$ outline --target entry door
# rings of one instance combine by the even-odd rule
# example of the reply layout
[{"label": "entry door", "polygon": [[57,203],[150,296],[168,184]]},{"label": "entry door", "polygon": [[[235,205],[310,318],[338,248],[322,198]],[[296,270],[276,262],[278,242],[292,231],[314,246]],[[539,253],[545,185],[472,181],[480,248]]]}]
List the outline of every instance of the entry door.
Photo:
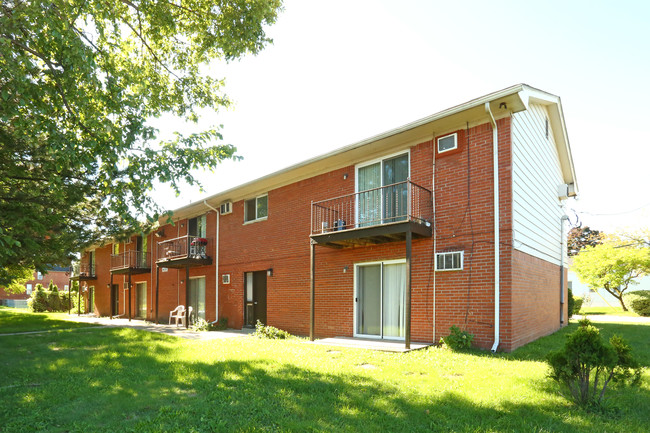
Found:
[{"label": "entry door", "polygon": [[94,313],[94,286],[90,286],[88,290],[88,300],[87,312],[90,313]]},{"label": "entry door", "polygon": [[245,309],[244,313],[246,326],[254,327],[257,321],[258,320],[266,325],[267,318],[266,309],[266,280],[267,276],[266,271],[259,271],[257,272],[247,272],[245,275]]},{"label": "entry door", "polygon": [[146,282],[142,282],[140,283],[136,283],[136,301],[137,317],[144,319],[146,319],[147,311],[147,297]]},{"label": "entry door", "polygon": [[112,311],[110,315],[115,316],[119,314],[119,285],[117,284],[113,284],[111,291],[112,305]]},{"label": "entry door", "polygon": [[198,318],[206,319],[205,285],[205,277],[200,277],[196,278],[191,278],[189,288],[189,305],[193,309],[191,318],[191,322],[193,322]]},{"label": "entry door", "polygon": [[403,339],[405,335],[405,321],[406,267],[404,262],[394,263],[382,263],[357,266],[357,291],[355,300],[356,308],[356,324],[355,335],[376,337],[390,339]]}]

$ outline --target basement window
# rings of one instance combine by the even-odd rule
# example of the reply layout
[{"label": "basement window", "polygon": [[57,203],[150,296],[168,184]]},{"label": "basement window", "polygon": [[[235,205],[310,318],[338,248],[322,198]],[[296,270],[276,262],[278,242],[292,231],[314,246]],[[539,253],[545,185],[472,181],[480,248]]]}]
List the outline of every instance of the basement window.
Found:
[{"label": "basement window", "polygon": [[438,138],[437,143],[437,149],[438,153],[441,153],[456,149],[458,148],[457,139],[457,132],[443,137]]},{"label": "basement window", "polygon": [[436,271],[437,271],[463,270],[463,251],[458,251],[456,252],[450,252],[436,253],[436,268],[435,266]]}]

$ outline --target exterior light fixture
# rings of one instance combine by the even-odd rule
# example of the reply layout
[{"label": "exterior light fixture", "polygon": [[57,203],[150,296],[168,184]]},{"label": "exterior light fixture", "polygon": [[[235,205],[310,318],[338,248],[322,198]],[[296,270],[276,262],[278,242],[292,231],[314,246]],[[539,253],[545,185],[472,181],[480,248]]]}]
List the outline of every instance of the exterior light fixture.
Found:
[{"label": "exterior light fixture", "polygon": [[273,275],[273,268],[269,268],[267,271],[267,275],[268,277],[272,277]]}]

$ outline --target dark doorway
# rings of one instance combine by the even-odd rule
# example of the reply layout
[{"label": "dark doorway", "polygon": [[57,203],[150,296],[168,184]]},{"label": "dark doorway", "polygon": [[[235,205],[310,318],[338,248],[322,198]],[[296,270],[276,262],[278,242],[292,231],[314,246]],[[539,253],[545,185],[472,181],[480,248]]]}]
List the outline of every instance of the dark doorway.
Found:
[{"label": "dark doorway", "polygon": [[119,315],[119,285],[117,284],[113,284],[111,292],[112,305],[111,308],[111,316],[115,316]]},{"label": "dark doorway", "polygon": [[259,271],[255,272],[249,272],[245,273],[244,304],[244,312],[245,326],[253,328],[258,320],[266,325],[267,317],[266,284],[267,275],[266,271]]}]

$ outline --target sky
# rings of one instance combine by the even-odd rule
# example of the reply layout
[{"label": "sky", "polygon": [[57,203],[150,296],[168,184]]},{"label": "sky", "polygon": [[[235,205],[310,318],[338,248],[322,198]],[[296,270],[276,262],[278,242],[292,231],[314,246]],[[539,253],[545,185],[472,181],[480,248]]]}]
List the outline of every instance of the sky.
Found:
[{"label": "sky", "polygon": [[[650,92],[650,1],[442,1],[430,0],[370,1],[356,0],[319,2],[306,0],[286,0],[277,22],[266,31],[275,42],[256,56],[248,56],[237,62],[211,65],[210,74],[226,79],[225,91],[234,102],[232,109],[203,115],[199,128],[223,124],[224,143],[235,144],[243,161],[222,163],[214,173],[199,172],[204,192],[195,187],[184,187],[178,198],[167,186],[157,186],[153,197],[171,210],[307,159],[356,142],[467,101],[521,82],[561,97],[580,192],[579,199],[567,201],[567,214],[572,222],[609,232],[650,226],[650,140],[643,130],[648,123]],[[162,138],[173,130],[192,131],[173,118],[160,118],[153,124],[160,128]]]}]

